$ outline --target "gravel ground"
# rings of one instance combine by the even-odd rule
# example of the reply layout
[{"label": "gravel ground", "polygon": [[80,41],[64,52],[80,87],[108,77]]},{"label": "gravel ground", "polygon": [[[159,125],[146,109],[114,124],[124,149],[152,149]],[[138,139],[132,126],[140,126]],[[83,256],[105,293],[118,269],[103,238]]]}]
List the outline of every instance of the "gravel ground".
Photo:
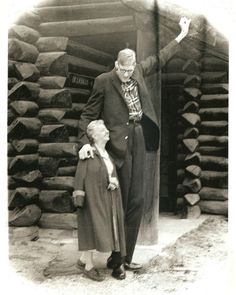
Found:
[{"label": "gravel ground", "polygon": [[[95,282],[88,279],[81,274],[75,267],[74,262],[78,257],[72,257],[76,250],[77,245],[67,245],[55,243],[48,243],[39,240],[34,242],[20,242],[10,243],[10,264],[13,268],[12,278],[14,279],[14,284],[9,287],[9,291],[17,286],[18,290],[24,290],[24,294],[37,294],[77,294],[91,295],[96,294],[108,295],[115,294],[160,294],[212,294],[230,294],[228,288],[230,287],[229,276],[229,266],[227,258],[228,246],[227,236],[228,230],[228,224],[227,219],[223,217],[213,216],[204,221],[199,227],[185,234],[178,239],[175,244],[165,248],[159,255],[155,257],[139,272],[135,273],[131,272],[127,272],[127,278],[122,281],[117,281],[110,276],[110,270],[102,269],[102,272],[106,275],[106,279],[102,282]],[[71,253],[72,258],[71,263],[68,259],[68,253]],[[67,257],[62,254],[67,252]],[[64,246],[65,252],[61,251]]]}]

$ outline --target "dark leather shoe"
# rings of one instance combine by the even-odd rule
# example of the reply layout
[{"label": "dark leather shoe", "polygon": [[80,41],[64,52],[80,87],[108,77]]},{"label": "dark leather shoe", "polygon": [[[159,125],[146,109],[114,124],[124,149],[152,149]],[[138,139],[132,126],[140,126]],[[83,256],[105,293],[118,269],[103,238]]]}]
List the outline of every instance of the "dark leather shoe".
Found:
[{"label": "dark leather shoe", "polygon": [[110,256],[107,261],[107,268],[112,269],[113,269],[119,266],[121,264],[118,264],[115,262],[114,261],[112,257],[113,256]]},{"label": "dark leather shoe", "polygon": [[123,264],[120,265],[113,269],[112,274],[113,277],[119,280],[122,280],[126,278],[126,274],[125,269]]},{"label": "dark leather shoe", "polygon": [[124,266],[126,270],[135,271],[141,269],[143,267],[142,264],[134,263],[129,263],[125,262]]}]

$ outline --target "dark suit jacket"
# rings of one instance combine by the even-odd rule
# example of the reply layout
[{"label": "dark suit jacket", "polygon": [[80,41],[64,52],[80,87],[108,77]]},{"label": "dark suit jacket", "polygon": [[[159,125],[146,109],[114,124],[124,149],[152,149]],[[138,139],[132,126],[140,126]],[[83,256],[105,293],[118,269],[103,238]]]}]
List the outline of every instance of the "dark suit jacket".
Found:
[{"label": "dark suit jacket", "polygon": [[[120,81],[114,68],[111,72],[100,74],[95,80],[93,88],[89,99],[81,115],[79,123],[79,146],[81,147],[89,141],[86,135],[86,130],[87,126],[92,120],[103,119],[106,126],[110,132],[110,141],[108,142],[107,149],[115,161],[118,168],[122,166],[127,147],[127,143],[129,124],[129,115],[127,106],[124,99]],[[147,59],[136,65],[132,78],[136,80],[138,84],[139,97],[141,102],[143,113],[142,124],[146,147],[147,151],[157,151],[159,144],[159,127],[154,109],[144,78],[158,70],[176,53],[179,48],[178,42],[174,40],[161,50],[159,55],[155,56],[149,56]]]}]

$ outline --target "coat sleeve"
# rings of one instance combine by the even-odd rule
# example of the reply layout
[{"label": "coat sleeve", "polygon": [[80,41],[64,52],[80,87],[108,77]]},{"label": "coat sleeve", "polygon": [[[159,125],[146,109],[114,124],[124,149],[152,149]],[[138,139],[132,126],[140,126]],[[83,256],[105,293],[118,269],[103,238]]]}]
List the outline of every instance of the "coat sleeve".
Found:
[{"label": "coat sleeve", "polygon": [[78,163],[76,173],[74,180],[74,189],[73,194],[72,196],[75,207],[80,207],[82,208],[83,206],[86,194],[85,191],[85,179],[87,174],[87,170],[88,160],[84,159],[86,160],[80,160]]},{"label": "coat sleeve", "polygon": [[103,108],[104,100],[104,88],[102,84],[101,80],[98,76],[95,80],[93,88],[91,94],[87,103],[80,117],[79,123],[78,126],[78,144],[80,149],[84,144],[90,143],[89,142],[89,140],[86,134],[86,130],[88,125],[91,121],[96,120],[99,118]]},{"label": "coat sleeve", "polygon": [[175,40],[173,40],[166,46],[162,49],[160,50],[159,54],[147,57],[145,60],[140,62],[141,69],[144,77],[154,73],[156,71],[160,70],[166,63],[180,48],[180,44]]}]

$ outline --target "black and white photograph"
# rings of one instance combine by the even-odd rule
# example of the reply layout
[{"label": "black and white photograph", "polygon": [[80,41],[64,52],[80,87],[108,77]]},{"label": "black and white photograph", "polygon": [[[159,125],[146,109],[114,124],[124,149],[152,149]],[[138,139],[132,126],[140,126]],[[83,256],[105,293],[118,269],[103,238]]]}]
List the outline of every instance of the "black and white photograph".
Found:
[{"label": "black and white photograph", "polygon": [[234,201],[233,156],[235,152],[232,146],[235,103],[233,74],[234,48],[233,40],[236,10],[233,0],[165,0],[10,0],[3,3],[1,74],[1,177],[2,181],[1,216],[1,259],[2,263],[1,279],[6,294],[121,295],[192,295],[196,294],[231,295],[236,291],[236,263],[234,233]]}]

